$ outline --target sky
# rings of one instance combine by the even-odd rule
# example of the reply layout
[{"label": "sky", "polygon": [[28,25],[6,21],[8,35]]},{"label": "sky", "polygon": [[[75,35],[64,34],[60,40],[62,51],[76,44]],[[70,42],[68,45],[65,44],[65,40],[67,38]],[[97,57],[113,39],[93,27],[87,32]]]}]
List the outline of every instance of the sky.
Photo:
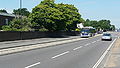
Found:
[{"label": "sky", "polygon": [[[76,6],[74,7],[77,7],[79,11],[79,12],[82,16],[82,18],[86,19],[95,20],[99,20],[104,19],[111,20],[111,24],[115,25],[117,28],[120,28],[120,0],[57,0],[54,2],[59,3],[72,4]],[[12,13],[12,10],[15,9],[19,8],[19,0],[1,0],[0,3],[0,9],[5,9],[10,13]],[[22,7],[24,8],[28,8],[29,11],[33,10],[31,9],[33,8],[41,2],[43,0],[22,0],[23,2]]]}]

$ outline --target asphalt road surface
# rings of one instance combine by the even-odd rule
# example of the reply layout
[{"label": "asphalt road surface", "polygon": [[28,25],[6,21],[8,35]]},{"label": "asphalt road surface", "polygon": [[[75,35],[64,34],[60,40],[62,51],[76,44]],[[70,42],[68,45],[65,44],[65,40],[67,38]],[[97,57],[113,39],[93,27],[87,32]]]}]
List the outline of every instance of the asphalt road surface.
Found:
[{"label": "asphalt road surface", "polygon": [[112,33],[113,36],[113,40],[111,41],[101,41],[101,36],[96,37],[88,39],[86,39],[74,42],[63,44],[56,46],[44,48],[39,49],[35,50],[28,51],[19,53],[13,54],[8,55],[0,56],[0,68],[91,68],[95,65],[98,60],[110,45],[115,39],[116,37],[117,39],[117,33]]}]

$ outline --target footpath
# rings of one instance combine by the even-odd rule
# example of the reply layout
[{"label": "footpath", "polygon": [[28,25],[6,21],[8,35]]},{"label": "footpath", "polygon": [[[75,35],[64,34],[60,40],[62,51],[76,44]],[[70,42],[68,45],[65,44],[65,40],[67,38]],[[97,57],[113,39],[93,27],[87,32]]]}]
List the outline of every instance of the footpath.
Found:
[{"label": "footpath", "polygon": [[0,49],[4,49],[14,47],[23,46],[27,46],[25,45],[29,46],[27,45],[33,45],[40,44],[53,42],[66,40],[73,39],[80,38],[80,36],[68,36],[70,37],[58,38],[42,38],[34,39],[22,40],[10,41],[0,42]]},{"label": "footpath", "polygon": [[120,68],[120,39],[119,37],[115,43],[115,45],[111,51],[110,56],[108,59],[108,60],[105,65],[104,68]]}]

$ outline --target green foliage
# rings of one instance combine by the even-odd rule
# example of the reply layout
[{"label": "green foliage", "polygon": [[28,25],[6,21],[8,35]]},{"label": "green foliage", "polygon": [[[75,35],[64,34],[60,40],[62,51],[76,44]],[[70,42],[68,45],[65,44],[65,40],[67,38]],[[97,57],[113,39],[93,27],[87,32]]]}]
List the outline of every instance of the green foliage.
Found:
[{"label": "green foliage", "polygon": [[88,18],[83,25],[86,26],[91,26],[90,20]]},{"label": "green foliage", "polygon": [[8,12],[4,9],[2,9],[1,8],[0,13],[6,13]]},{"label": "green foliage", "polygon": [[115,25],[111,25],[110,27],[113,32],[115,29]]},{"label": "green foliage", "polygon": [[115,26],[113,25],[111,25],[110,20],[102,20],[98,21],[94,20],[95,21],[90,21],[88,18],[84,24],[84,26],[91,26],[97,29],[98,30],[102,29],[103,30],[114,30],[115,28]]},{"label": "green foliage", "polygon": [[77,28],[76,28],[75,31],[79,31],[80,33],[81,29]]},{"label": "green foliage", "polygon": [[31,20],[32,24],[34,24],[34,27],[37,26],[41,27],[39,28],[44,28],[50,30],[48,31],[53,31],[68,30],[75,30],[77,28],[76,25],[78,23],[80,23],[81,15],[79,13],[77,8],[75,7],[73,6],[75,5],[61,4],[56,4],[55,5],[54,0],[45,0],[43,1],[38,5],[34,8],[33,8],[32,12],[29,17]]},{"label": "green foliage", "polygon": [[82,18],[80,18],[80,23],[85,23],[85,20]]},{"label": "green foliage", "polygon": [[41,2],[40,5],[46,5],[52,8],[56,7],[55,6],[55,2],[54,4],[55,0],[45,0]]},{"label": "green foliage", "polygon": [[44,28],[40,28],[42,29],[39,29],[39,31],[44,31],[42,32],[48,31],[48,30]]},{"label": "green foliage", "polygon": [[15,9],[13,10],[13,14],[25,16],[29,16],[30,12],[26,9],[28,8],[21,8],[23,9],[18,8],[20,9]]},{"label": "green foliage", "polygon": [[110,25],[111,27],[110,20],[100,20],[99,23],[100,25],[101,23],[100,27],[104,30],[110,30]]},{"label": "green foliage", "polygon": [[96,33],[96,30],[94,29],[90,29],[91,34],[92,33]]},{"label": "green foliage", "polygon": [[6,31],[11,31],[13,30],[9,27],[11,26],[2,26],[2,29]]},{"label": "green foliage", "polygon": [[66,30],[69,31],[75,30],[77,28],[76,24],[77,26],[77,23],[80,23],[81,16],[78,11],[78,10],[74,5],[64,4],[60,3],[62,4],[58,4],[56,8],[58,8],[60,12],[61,11],[63,13],[64,21],[62,22],[66,23]]},{"label": "green foliage", "polygon": [[28,31],[32,29],[30,27],[32,26],[30,22],[27,18],[22,18],[24,19],[15,19],[8,24],[10,25],[6,25],[2,27],[3,30],[8,31]]}]

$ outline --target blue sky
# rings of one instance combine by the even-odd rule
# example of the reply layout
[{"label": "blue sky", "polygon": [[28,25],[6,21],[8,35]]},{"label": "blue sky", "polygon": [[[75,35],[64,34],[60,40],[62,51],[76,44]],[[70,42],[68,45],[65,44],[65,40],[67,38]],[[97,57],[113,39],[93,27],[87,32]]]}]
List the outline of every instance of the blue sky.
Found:
[{"label": "blue sky", "polygon": [[[98,20],[105,19],[111,20],[112,25],[113,24],[118,28],[120,28],[120,0],[56,0],[56,3],[61,3],[72,4],[76,6],[79,10],[80,13],[84,19]],[[12,13],[12,10],[18,8],[19,6],[19,0],[1,0],[0,3],[0,9],[4,9],[8,10],[8,12]],[[23,6],[24,8],[28,8],[30,12],[32,9],[32,8],[40,3],[40,1],[43,1],[41,0],[23,0]]]}]

